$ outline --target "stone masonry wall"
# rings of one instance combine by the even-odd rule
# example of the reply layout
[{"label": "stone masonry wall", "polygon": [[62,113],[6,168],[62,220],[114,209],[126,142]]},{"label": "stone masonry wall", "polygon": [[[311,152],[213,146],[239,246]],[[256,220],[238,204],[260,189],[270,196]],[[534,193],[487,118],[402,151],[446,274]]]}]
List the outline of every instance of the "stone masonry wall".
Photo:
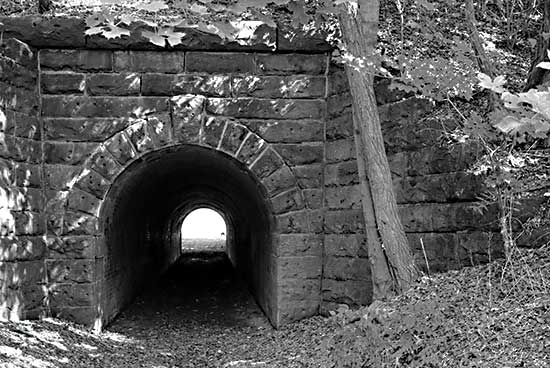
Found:
[{"label": "stone masonry wall", "polygon": [[[394,183],[394,188],[403,225],[418,265],[425,270],[424,250],[431,270],[437,272],[488,261],[488,243],[493,257],[501,256],[502,250],[494,206],[482,215],[475,211],[472,206],[483,189],[481,178],[465,172],[469,165],[476,159],[477,147],[465,146],[448,147],[441,143],[442,125],[450,129],[454,123],[424,118],[434,107],[428,101],[406,96],[389,88],[389,81],[377,79],[374,84],[386,148]],[[323,283],[323,309],[330,309],[339,303],[360,304],[370,301],[371,289],[366,287],[370,281],[364,236],[356,235],[363,231],[360,197],[353,134],[351,99],[344,70],[336,65],[331,65],[329,76],[329,85],[325,179],[327,215],[325,221],[325,257]]]},{"label": "stone masonry wall", "polygon": [[0,219],[0,318],[18,319],[23,318],[35,318],[44,312],[44,291],[46,277],[43,259],[46,249],[44,237],[45,231],[45,223],[43,215],[42,170],[41,128],[38,117],[39,105],[37,81],[36,54],[25,44],[14,39],[6,39],[0,45]]}]

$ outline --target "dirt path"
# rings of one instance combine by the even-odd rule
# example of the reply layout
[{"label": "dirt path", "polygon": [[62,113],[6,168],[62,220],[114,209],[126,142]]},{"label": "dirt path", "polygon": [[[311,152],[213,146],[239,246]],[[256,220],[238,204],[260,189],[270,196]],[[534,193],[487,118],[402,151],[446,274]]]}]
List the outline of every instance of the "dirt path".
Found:
[{"label": "dirt path", "polygon": [[36,321],[17,325],[8,323],[0,324],[0,367],[180,367],[321,367],[326,366],[320,360],[323,336],[330,330],[322,317],[315,317],[277,330],[273,329],[242,283],[234,274],[230,265],[225,257],[215,256],[207,259],[190,257],[182,261],[148,289],[100,335],[93,335],[81,327],[56,320]]}]

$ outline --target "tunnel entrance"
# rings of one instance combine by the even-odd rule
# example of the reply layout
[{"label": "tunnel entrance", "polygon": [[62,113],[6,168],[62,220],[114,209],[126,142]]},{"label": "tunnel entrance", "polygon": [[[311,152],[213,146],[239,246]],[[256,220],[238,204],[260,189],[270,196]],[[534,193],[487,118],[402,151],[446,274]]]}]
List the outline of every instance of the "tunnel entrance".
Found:
[{"label": "tunnel entrance", "polygon": [[106,253],[102,283],[101,308],[103,322],[108,323],[143,290],[144,286],[155,280],[183,256],[184,222],[197,209],[209,209],[223,218],[226,228],[226,253],[237,274],[244,280],[258,304],[272,323],[276,323],[271,311],[275,310],[275,279],[271,271],[273,217],[264,188],[244,165],[230,156],[213,149],[192,145],[182,145],[158,150],[142,156],[127,167],[112,184],[100,213],[101,224],[105,238]]}]

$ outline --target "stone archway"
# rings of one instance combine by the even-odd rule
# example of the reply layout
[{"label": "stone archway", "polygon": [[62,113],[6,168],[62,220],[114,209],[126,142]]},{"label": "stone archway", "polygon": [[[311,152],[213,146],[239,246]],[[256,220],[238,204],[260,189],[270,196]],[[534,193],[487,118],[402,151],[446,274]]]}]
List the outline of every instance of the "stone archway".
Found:
[{"label": "stone archway", "polygon": [[[92,257],[77,262],[88,269],[89,286],[84,292],[89,304],[80,308],[86,316],[71,316],[63,306],[50,305],[52,313],[99,325],[107,324],[135,294],[149,271],[154,275],[176,259],[177,253],[170,238],[175,234],[166,234],[167,225],[176,219],[181,208],[201,201],[217,208],[227,215],[233,228],[234,246],[230,251],[240,272],[249,283],[259,304],[274,325],[317,313],[320,299],[321,262],[319,257],[297,257],[304,247],[297,243],[310,243],[315,221],[308,210],[304,195],[292,170],[272,147],[260,137],[233,119],[206,115],[204,109],[205,97],[194,95],[185,95],[172,98],[171,114],[158,114],[141,110],[130,125],[99,145],[86,161],[80,174],[75,177],[66,196],[62,220],[63,232],[82,237],[93,243]],[[55,291],[56,284],[48,287]],[[303,302],[296,305],[295,298]]]}]

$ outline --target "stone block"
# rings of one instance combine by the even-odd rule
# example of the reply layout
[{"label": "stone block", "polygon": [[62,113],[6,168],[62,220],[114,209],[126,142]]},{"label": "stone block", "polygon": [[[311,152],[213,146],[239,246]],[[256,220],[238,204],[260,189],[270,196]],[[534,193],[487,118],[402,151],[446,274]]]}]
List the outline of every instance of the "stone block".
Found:
[{"label": "stone block", "polygon": [[96,238],[92,236],[69,236],[67,237],[48,237],[47,242],[48,254],[48,258],[53,259],[61,258],[76,259],[90,259],[95,258],[98,253]]},{"label": "stone block", "polygon": [[394,177],[402,177],[406,176],[408,170],[409,162],[409,155],[404,152],[400,152],[387,156],[391,172]]},{"label": "stone block", "polygon": [[190,72],[219,73],[252,73],[255,71],[254,58],[254,54],[250,53],[201,52],[195,52],[191,51],[186,53],[185,62],[185,71]]},{"label": "stone block", "polygon": [[45,276],[44,262],[40,260],[34,261],[8,262],[0,262],[0,281],[4,287],[16,288],[29,285],[33,286],[39,284],[43,284]]},{"label": "stone block", "polygon": [[36,69],[36,65],[37,54],[25,43],[15,38],[8,38],[4,35],[2,45],[0,45],[0,54],[15,61],[17,64],[28,67],[32,69]]},{"label": "stone block", "polygon": [[233,94],[238,97],[276,98],[323,98],[325,94],[325,77],[300,76],[241,76],[233,78],[232,82],[233,90]]},{"label": "stone block", "polygon": [[224,134],[221,140],[220,149],[225,152],[234,156],[237,152],[247,136],[249,132],[243,125],[238,124],[228,121],[224,131]]},{"label": "stone block", "polygon": [[129,138],[124,132],[120,132],[105,142],[105,147],[108,152],[112,155],[120,165],[124,166],[132,160],[137,156],[137,154]]},{"label": "stone block", "polygon": [[36,69],[33,69],[19,65],[14,61],[10,59],[0,56],[0,81],[1,81],[13,86],[22,88],[23,89],[34,90],[36,86],[37,74]]},{"label": "stone block", "polygon": [[279,291],[278,295],[279,303],[286,304],[293,301],[298,302],[306,300],[313,300],[320,301],[321,280],[320,278],[312,279],[304,279],[300,278],[298,279],[285,279],[280,281],[278,285]]},{"label": "stone block", "polygon": [[350,108],[340,115],[327,119],[326,128],[326,137],[328,141],[332,141],[342,139],[354,139],[354,131],[352,113]]},{"label": "stone block", "polygon": [[307,299],[305,300],[294,300],[278,304],[278,325],[289,323],[309,317],[313,316],[318,314],[318,312],[320,301],[316,299],[314,300]]},{"label": "stone block", "polygon": [[16,112],[15,114],[16,122],[15,136],[28,139],[39,140],[41,139],[41,125],[39,120],[36,116],[24,114]]},{"label": "stone block", "polygon": [[402,180],[402,187],[405,201],[409,203],[424,202],[443,202],[468,201],[474,201],[484,191],[483,180],[482,178],[469,173],[461,172],[453,172],[455,173],[436,174],[418,177],[408,177]]},{"label": "stone block", "polygon": [[496,259],[504,256],[504,248],[501,233],[476,231],[464,231],[456,233],[457,241],[457,252],[456,250],[457,262],[462,266],[473,266],[490,262]]},{"label": "stone block", "polygon": [[284,257],[299,256],[310,256],[321,257],[323,252],[323,236],[316,234],[279,234],[276,239],[276,255]]},{"label": "stone block", "polygon": [[[42,188],[42,166],[30,164],[20,163],[14,163],[13,170],[13,177],[15,186],[23,187]],[[3,176],[6,172],[2,169]]]},{"label": "stone block", "polygon": [[81,169],[77,166],[61,165],[55,165],[46,164],[44,167],[44,187],[57,190],[65,190],[69,188],[73,179],[77,176]]},{"label": "stone block", "polygon": [[105,148],[101,147],[92,156],[90,160],[90,168],[105,178],[109,180],[113,180],[116,175],[122,170],[122,166],[117,162]]},{"label": "stone block", "polygon": [[261,74],[280,75],[284,75],[289,74],[293,75],[298,74],[308,74],[312,75],[325,74],[327,67],[327,56],[323,54],[257,54],[256,61],[257,73]]},{"label": "stone block", "polygon": [[33,188],[13,188],[17,190],[17,195],[15,199],[15,206],[12,210],[25,211],[34,211],[38,212],[42,210],[44,206],[44,200],[41,189]]},{"label": "stone block", "polygon": [[224,118],[212,117],[206,117],[203,129],[203,133],[201,136],[201,143],[210,147],[217,148],[219,144],[226,125],[228,120]]},{"label": "stone block", "polygon": [[131,143],[133,147],[139,153],[145,153],[154,149],[155,148],[155,144],[149,131],[149,126],[147,120],[142,120],[133,124],[127,128],[125,132]]},{"label": "stone block", "polygon": [[349,93],[349,85],[347,75],[345,70],[343,66],[332,61],[331,61],[329,66],[328,75],[328,95],[330,96],[345,93]]},{"label": "stone block", "polygon": [[72,165],[81,165],[88,159],[90,154],[97,148],[97,144],[80,142],[44,142],[44,159],[45,163],[49,164]]},{"label": "stone block", "polygon": [[161,73],[180,73],[184,71],[184,53],[179,51],[175,52],[133,51],[116,51],[114,54],[114,71],[119,72]]},{"label": "stone block", "polygon": [[371,281],[371,269],[370,260],[363,258],[355,258],[343,257],[327,256],[325,258],[323,270],[325,278],[337,280],[354,280]]},{"label": "stone block", "polygon": [[11,110],[20,112],[29,115],[37,115],[39,105],[38,102],[38,94],[36,91],[22,88],[0,82],[0,106],[5,110]]},{"label": "stone block", "polygon": [[87,50],[45,49],[40,51],[40,65],[43,70],[60,70],[83,71],[89,72],[110,71],[113,69],[113,61],[112,52],[104,50]]},{"label": "stone block", "polygon": [[372,282],[369,280],[340,280],[324,279],[322,285],[322,294],[323,302],[327,302],[332,305],[328,310],[335,310],[338,308],[338,304],[345,304],[349,306],[358,306],[367,305],[372,302]]},{"label": "stone block", "polygon": [[45,138],[49,140],[73,141],[102,142],[125,128],[130,124],[131,120],[122,118],[44,118],[44,132]]},{"label": "stone block", "polygon": [[331,209],[361,209],[361,191],[359,185],[354,185],[350,186],[334,187],[329,187],[325,189],[325,202],[327,207]]},{"label": "stone block", "polygon": [[274,196],[278,194],[295,186],[297,182],[294,175],[291,170],[288,166],[285,165],[280,168],[267,177],[262,180],[262,184],[263,184],[267,191],[269,196]]},{"label": "stone block", "polygon": [[84,284],[76,283],[78,284],[71,283],[66,284],[55,284],[50,288],[49,293],[50,307],[54,309],[66,307],[82,307],[94,305],[96,297],[95,289],[95,285],[90,283]]},{"label": "stone block", "polygon": [[322,267],[321,257],[311,256],[299,256],[297,257],[281,257],[277,258],[277,274],[278,280],[301,279],[301,280],[312,279],[321,279]]},{"label": "stone block", "polygon": [[89,95],[94,96],[128,96],[139,95],[141,90],[141,78],[139,74],[135,73],[100,73],[96,74],[91,74],[86,77],[86,89]]},{"label": "stone block", "polygon": [[307,144],[304,143],[300,144],[277,144],[273,145],[274,149],[278,152],[286,163],[291,166],[314,164],[323,162],[323,157],[324,151],[322,143],[311,143]]},{"label": "stone block", "polygon": [[304,189],[302,191],[306,205],[307,208],[312,209],[319,209],[323,207],[323,190],[321,189]]},{"label": "stone block", "polygon": [[67,207],[72,210],[90,214],[94,216],[99,216],[99,212],[102,202],[102,201],[92,194],[86,192],[76,188],[71,190],[68,196],[67,201]]},{"label": "stone block", "polygon": [[41,213],[35,212],[25,211],[27,212],[15,212],[13,213],[15,229],[15,235],[43,235],[46,229],[45,218]]},{"label": "stone block", "polygon": [[267,143],[256,134],[253,133],[248,135],[240,149],[236,157],[238,160],[248,166],[249,166],[259,157],[266,147]]},{"label": "stone block", "polygon": [[325,186],[344,186],[358,184],[359,182],[359,178],[357,164],[355,160],[348,161],[329,164],[325,165]]},{"label": "stone block", "polygon": [[364,220],[362,210],[358,209],[347,210],[327,211],[325,214],[325,230],[327,234],[349,234],[364,233]]},{"label": "stone block", "polygon": [[365,234],[326,234],[324,240],[325,253],[327,256],[342,257],[354,257],[367,258],[368,252]]},{"label": "stone block", "polygon": [[[45,205],[43,209],[45,213],[53,214],[52,213],[60,214],[65,211],[66,205],[66,198],[68,195],[68,191],[64,190],[62,192],[61,190],[43,189]],[[55,223],[50,224],[56,228],[51,228],[52,232],[61,233],[61,227],[57,226],[62,223],[61,219],[55,219]],[[50,230],[49,220],[47,218],[47,230]]]},{"label": "stone block", "polygon": [[165,114],[154,115],[147,118],[148,128],[149,133],[154,144],[158,148],[163,147],[172,143],[172,130],[173,132],[171,116],[165,113]]},{"label": "stone block", "polygon": [[0,238],[0,262],[11,261],[31,261],[43,259],[46,248],[45,240],[39,236],[32,236],[28,237],[24,236],[17,237],[13,236],[14,237],[4,237]]},{"label": "stone block", "polygon": [[[13,110],[9,110],[5,108],[1,97],[0,98],[0,108],[2,108],[5,116],[5,120],[3,124],[1,125],[0,126],[0,133],[2,133],[5,135],[14,135],[15,133],[16,121],[16,115],[17,113]],[[1,83],[0,86],[1,88]]]},{"label": "stone block", "polygon": [[333,50],[333,47],[327,41],[327,35],[322,32],[318,28],[314,29],[303,30],[301,26],[297,28],[289,25],[279,24],[277,28],[277,50],[285,52],[291,51],[298,52],[305,52],[326,53],[318,56],[324,55],[325,56]]},{"label": "stone block", "polygon": [[294,211],[302,209],[305,207],[304,199],[300,189],[295,188],[277,195],[271,198],[271,202],[274,214],[286,213],[290,211]]},{"label": "stone block", "polygon": [[43,96],[43,109],[42,114],[46,117],[69,117],[76,116],[86,118],[100,118],[109,117],[113,118],[132,117],[136,117],[141,118],[154,113],[164,112],[168,112],[168,99],[161,97],[98,97],[76,96]]},{"label": "stone block", "polygon": [[299,143],[306,142],[323,141],[324,124],[322,121],[305,119],[300,121],[284,120],[241,120],[240,122],[249,128],[253,132],[257,134],[268,142],[277,143]]},{"label": "stone block", "polygon": [[171,96],[185,94],[198,94],[207,96],[222,97],[229,97],[231,94],[231,77],[226,75],[207,75],[185,74],[171,74],[150,73],[142,75],[142,84],[141,91],[144,96]]},{"label": "stone block", "polygon": [[323,230],[323,213],[319,210],[302,210],[279,215],[276,215],[276,228],[281,234],[300,233],[321,233]]},{"label": "stone block", "polygon": [[263,179],[269,176],[284,165],[284,163],[280,156],[273,150],[270,148],[262,152],[264,153],[254,162],[250,168],[258,178]]},{"label": "stone block", "polygon": [[86,85],[85,80],[85,74],[78,73],[56,72],[43,72],[41,75],[41,89],[43,94],[83,94]]},{"label": "stone block", "polygon": [[99,231],[99,222],[97,217],[86,214],[67,211],[64,217],[62,233],[67,236],[86,235],[98,235]]},{"label": "stone block", "polygon": [[[457,235],[454,233],[408,233],[407,238],[410,248],[414,252],[417,266],[425,272],[427,271],[426,258],[431,272],[441,272],[459,268],[459,262],[457,256]],[[421,247],[423,243],[424,248]]]},{"label": "stone block", "polygon": [[98,314],[98,307],[95,305],[90,307],[68,307],[56,306],[54,309],[53,307],[51,312],[54,317],[66,320],[69,320],[82,325],[89,326],[93,326],[95,322],[101,318]]},{"label": "stone block", "polygon": [[320,164],[315,164],[311,165],[305,165],[293,166],[292,170],[301,188],[318,188],[322,187],[323,183],[323,166]]},{"label": "stone block", "polygon": [[339,140],[327,142],[325,146],[325,158],[328,163],[350,160],[356,158],[355,147],[355,143],[353,139],[342,139],[344,140]]},{"label": "stone block", "polygon": [[10,151],[11,151],[11,157],[16,161],[26,163],[37,164],[41,163],[42,159],[42,147],[41,142],[38,141],[15,137],[12,141],[8,140],[8,137],[5,137],[6,146],[2,147]]},{"label": "stone block", "polygon": [[174,136],[177,141],[183,143],[199,143],[201,126],[204,115],[203,114],[205,99],[203,95],[186,95],[176,96],[171,99],[172,111],[174,130]]},{"label": "stone block", "polygon": [[279,99],[275,100],[269,99],[241,98],[230,99],[216,98],[208,98],[206,107],[206,111],[214,115],[221,115],[241,118],[282,119],[321,119],[324,114],[324,101],[320,100],[313,100]]},{"label": "stone block", "polygon": [[391,103],[400,101],[413,96],[412,92],[406,92],[396,88],[391,87],[392,80],[387,78],[374,78],[374,89],[376,100],[378,105],[383,105]]},{"label": "stone block", "polygon": [[46,260],[46,264],[49,282],[54,283],[90,283],[96,281],[96,259],[56,259],[54,260]]},{"label": "stone block", "polygon": [[84,191],[89,193],[100,199],[103,199],[110,187],[111,183],[96,172],[89,169],[85,169],[79,176],[75,183],[75,187],[79,188]]},{"label": "stone block", "polygon": [[346,114],[352,112],[352,98],[351,93],[344,93],[342,94],[328,96],[326,100],[327,102],[327,113],[329,119],[338,118]]}]

